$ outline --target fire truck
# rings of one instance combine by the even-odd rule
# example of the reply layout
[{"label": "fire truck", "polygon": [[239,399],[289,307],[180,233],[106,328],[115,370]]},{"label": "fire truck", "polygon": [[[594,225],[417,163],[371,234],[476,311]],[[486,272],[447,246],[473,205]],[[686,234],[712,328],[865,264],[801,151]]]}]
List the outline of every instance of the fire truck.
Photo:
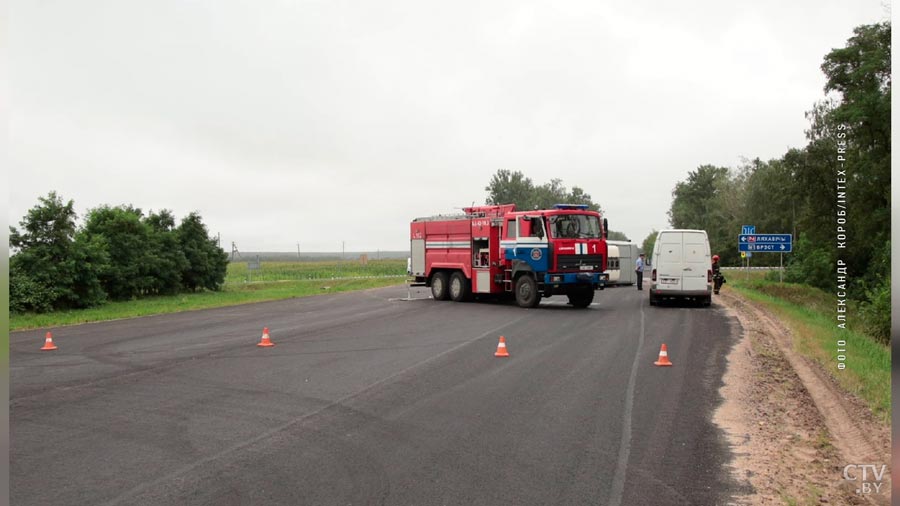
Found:
[{"label": "fire truck", "polygon": [[411,255],[410,272],[413,286],[429,286],[434,300],[465,301],[480,295],[513,295],[520,307],[537,307],[542,297],[565,294],[574,307],[585,308],[591,304],[596,290],[603,289],[607,281],[605,271],[607,267],[607,220],[585,205],[559,204],[548,210],[517,211],[513,203],[463,208],[464,214],[416,218],[410,224]]}]

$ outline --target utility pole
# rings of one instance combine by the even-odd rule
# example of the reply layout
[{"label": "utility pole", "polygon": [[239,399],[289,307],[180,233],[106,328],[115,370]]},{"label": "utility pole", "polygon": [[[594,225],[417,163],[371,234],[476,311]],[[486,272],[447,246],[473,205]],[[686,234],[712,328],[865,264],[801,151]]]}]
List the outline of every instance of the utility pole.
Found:
[{"label": "utility pole", "polygon": [[300,253],[300,244],[298,241],[297,246],[298,262],[301,258]]}]

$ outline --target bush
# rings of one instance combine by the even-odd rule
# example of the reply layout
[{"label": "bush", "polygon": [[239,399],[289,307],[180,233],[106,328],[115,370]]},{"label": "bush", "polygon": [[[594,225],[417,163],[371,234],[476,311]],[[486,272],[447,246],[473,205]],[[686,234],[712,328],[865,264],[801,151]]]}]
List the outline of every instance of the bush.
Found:
[{"label": "bush", "polygon": [[825,248],[816,247],[803,234],[797,242],[795,250],[785,270],[784,280],[793,283],[802,283],[825,290],[832,290],[836,277],[836,266],[832,259],[831,254]]},{"label": "bush", "polygon": [[11,262],[9,284],[9,313],[21,313],[29,311],[38,312],[47,312],[51,311],[57,298],[52,289],[33,279],[16,266],[16,262]]},{"label": "bush", "polygon": [[885,240],[875,251],[869,263],[865,277],[858,285],[863,293],[854,295],[865,300],[860,304],[860,322],[864,332],[870,335],[877,341],[883,344],[889,344],[891,339],[890,334],[891,328],[891,291],[890,240]]},{"label": "bush", "polygon": [[865,332],[872,337],[878,342],[886,345],[890,344],[891,318],[891,287],[890,278],[886,278],[883,284],[875,289],[867,292],[869,302],[860,305],[860,314],[861,322]]}]

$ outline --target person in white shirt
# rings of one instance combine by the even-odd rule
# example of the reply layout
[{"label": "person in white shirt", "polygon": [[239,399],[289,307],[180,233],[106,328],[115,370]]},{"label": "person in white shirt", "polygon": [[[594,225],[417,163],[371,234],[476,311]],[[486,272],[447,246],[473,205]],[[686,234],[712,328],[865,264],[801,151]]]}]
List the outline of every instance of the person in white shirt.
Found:
[{"label": "person in white shirt", "polygon": [[637,289],[642,291],[642,280],[644,268],[644,253],[640,253],[639,257],[636,261],[635,269],[637,280]]}]

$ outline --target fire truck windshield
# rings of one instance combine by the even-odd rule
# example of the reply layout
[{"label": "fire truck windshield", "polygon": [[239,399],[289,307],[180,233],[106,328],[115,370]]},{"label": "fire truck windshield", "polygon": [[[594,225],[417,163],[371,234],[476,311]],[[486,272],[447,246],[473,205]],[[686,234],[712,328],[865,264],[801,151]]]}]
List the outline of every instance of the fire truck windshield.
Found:
[{"label": "fire truck windshield", "polygon": [[579,214],[572,214],[564,215],[553,215],[549,217],[550,231],[553,238],[587,238],[596,239],[601,237],[601,229],[599,220],[596,216]]}]

